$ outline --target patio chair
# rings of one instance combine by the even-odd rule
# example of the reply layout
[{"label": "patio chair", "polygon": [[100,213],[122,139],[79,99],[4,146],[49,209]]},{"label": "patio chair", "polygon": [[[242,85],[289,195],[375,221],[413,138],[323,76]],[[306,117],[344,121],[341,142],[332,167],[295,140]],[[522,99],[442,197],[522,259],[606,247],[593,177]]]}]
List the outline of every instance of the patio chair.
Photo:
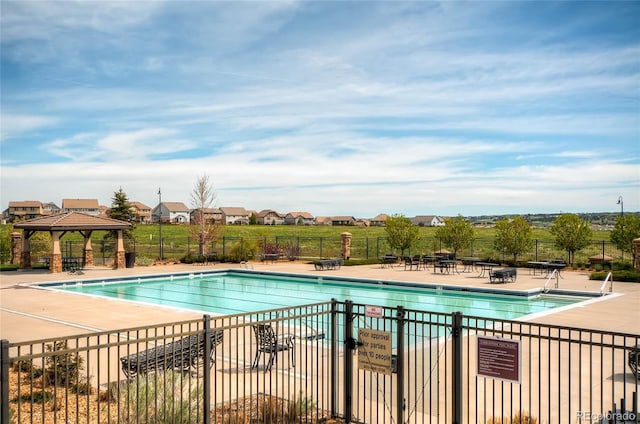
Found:
[{"label": "patio chair", "polygon": [[265,367],[265,372],[270,371],[275,361],[277,361],[277,355],[279,352],[290,351],[290,362],[292,367],[295,367],[295,345],[292,335],[278,336],[269,322],[262,324],[253,324],[253,330],[257,346],[257,350],[251,368],[253,369],[257,368],[262,354],[269,354],[267,365]]},{"label": "patio chair", "polygon": [[637,379],[640,379],[640,374],[639,376],[638,370],[640,359],[640,344],[635,347],[630,349],[628,355],[628,364],[632,371],[634,375]]}]

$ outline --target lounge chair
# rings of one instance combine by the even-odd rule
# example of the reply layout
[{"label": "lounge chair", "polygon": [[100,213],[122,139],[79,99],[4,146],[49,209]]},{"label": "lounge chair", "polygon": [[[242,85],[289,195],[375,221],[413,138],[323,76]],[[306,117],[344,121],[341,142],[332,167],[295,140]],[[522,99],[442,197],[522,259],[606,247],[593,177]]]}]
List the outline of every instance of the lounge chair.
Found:
[{"label": "lounge chair", "polygon": [[490,283],[500,283],[515,282],[517,275],[517,269],[514,267],[509,267],[490,271],[489,278],[490,276]]},{"label": "lounge chair", "polygon": [[[123,373],[130,379],[134,378],[138,374],[146,374],[153,371],[160,371],[174,369],[184,371],[197,366],[200,359],[203,359],[205,354],[205,339],[203,333],[199,333],[150,349],[120,358]],[[223,334],[222,330],[212,331],[211,338],[211,353],[210,351],[211,365],[215,362],[215,347],[223,341]]]},{"label": "lounge chair", "polygon": [[277,355],[279,352],[290,351],[290,359],[292,367],[295,367],[295,346],[292,334],[279,337],[269,323],[253,325],[254,334],[257,346],[257,350],[251,368],[254,369],[258,367],[260,358],[263,353],[270,355],[264,372],[270,371],[275,361],[277,361]]},{"label": "lounge chair", "polygon": [[316,270],[332,270],[339,269],[345,261],[341,258],[335,258],[333,259],[327,259],[316,261],[314,262],[314,266]]}]

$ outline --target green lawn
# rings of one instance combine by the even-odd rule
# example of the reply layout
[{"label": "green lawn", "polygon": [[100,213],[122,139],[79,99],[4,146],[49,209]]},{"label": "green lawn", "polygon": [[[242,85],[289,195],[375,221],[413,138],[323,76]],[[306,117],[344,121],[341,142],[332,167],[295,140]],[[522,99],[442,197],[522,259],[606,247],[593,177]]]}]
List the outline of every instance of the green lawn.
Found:
[{"label": "green lawn", "polygon": [[[341,233],[348,232],[352,234],[352,244],[351,257],[355,259],[374,259],[391,251],[386,242],[386,233],[384,227],[286,226],[251,225],[247,226],[221,226],[221,238],[210,248],[221,256],[238,259],[250,259],[260,254],[264,242],[281,246],[293,246],[298,257],[309,259],[340,256]],[[164,224],[162,228],[165,258],[182,259],[188,252],[197,253],[197,246],[190,234],[189,225]],[[149,263],[159,257],[159,225],[137,225],[135,229],[135,251],[138,264]],[[458,256],[477,256],[487,260],[501,261],[511,260],[493,248],[494,228],[477,228],[475,241],[470,249],[460,252]],[[565,256],[564,252],[558,250],[554,245],[552,236],[547,229],[533,229],[536,247],[518,260],[540,260]],[[617,259],[621,258],[620,252],[610,244],[608,231],[594,231],[591,245],[576,255],[576,264],[585,264],[590,256],[604,253]],[[420,227],[420,242],[409,254],[428,254],[442,247],[434,237],[436,229],[432,227]],[[76,232],[65,234],[60,244],[64,255],[81,256],[83,236]],[[113,242],[103,240],[106,232],[96,232],[91,236],[95,257],[108,259],[112,256]],[[32,243],[32,257],[37,258],[48,254],[49,245],[47,233],[37,233],[37,237]],[[11,226],[4,225],[0,227],[3,242],[10,240]]]}]

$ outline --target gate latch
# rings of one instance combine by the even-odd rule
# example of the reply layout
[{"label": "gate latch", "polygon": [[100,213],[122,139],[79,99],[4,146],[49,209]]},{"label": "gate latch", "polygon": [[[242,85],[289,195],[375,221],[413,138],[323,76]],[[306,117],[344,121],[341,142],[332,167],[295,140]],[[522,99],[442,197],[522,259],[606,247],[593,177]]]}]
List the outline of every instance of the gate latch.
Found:
[{"label": "gate latch", "polygon": [[364,343],[352,337],[347,339],[346,339],[344,343],[348,349],[353,350],[357,349],[357,347],[364,345]]}]

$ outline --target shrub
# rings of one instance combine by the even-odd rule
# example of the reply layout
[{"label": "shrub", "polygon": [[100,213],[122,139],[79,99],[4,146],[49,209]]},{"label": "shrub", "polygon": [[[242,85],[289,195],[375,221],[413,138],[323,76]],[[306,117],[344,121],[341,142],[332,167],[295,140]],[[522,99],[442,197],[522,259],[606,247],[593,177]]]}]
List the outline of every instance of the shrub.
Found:
[{"label": "shrub", "polygon": [[121,391],[120,398],[120,413],[119,422],[125,424],[131,423],[142,424],[158,424],[169,423],[176,424],[200,422],[202,418],[202,402],[203,388],[199,380],[175,371],[168,371],[161,373],[157,373],[144,376],[138,375],[136,379],[127,384]]},{"label": "shrub", "polygon": [[196,260],[194,256],[193,256],[191,252],[189,252],[181,258],[180,261],[181,262],[185,264],[191,264],[195,262]]},{"label": "shrub", "polygon": [[[622,282],[640,282],[640,272],[634,271],[612,271],[612,277],[613,281]],[[603,270],[604,271],[596,272],[592,273],[589,278],[591,280],[598,280],[603,281],[606,277],[609,271]]]},{"label": "shrub", "polygon": [[43,404],[51,400],[53,396],[50,392],[43,390],[38,390],[31,393],[26,393],[17,396],[12,399],[13,402],[23,402],[36,403]]},{"label": "shrub", "polygon": [[46,350],[54,354],[46,358],[46,366],[44,372],[44,381],[48,384],[60,386],[73,386],[78,384],[79,371],[83,370],[83,360],[78,354],[73,352],[56,353],[60,351],[66,351],[68,348],[66,339],[46,345]]},{"label": "shrub", "polygon": [[303,396],[303,392],[300,392],[300,396],[297,398],[289,402],[285,415],[286,422],[294,423],[301,422],[301,418],[305,416],[315,408],[315,404],[310,397]]},{"label": "shrub", "polygon": [[26,373],[32,378],[38,378],[43,375],[43,370],[37,367],[30,361],[23,360],[21,361],[16,361],[11,364],[11,370],[15,372],[21,372]]},{"label": "shrub", "polygon": [[533,417],[527,412],[521,413],[523,412],[517,412],[512,418],[506,417],[496,417],[490,418],[487,422],[487,424],[537,424],[538,421],[537,418]]}]

